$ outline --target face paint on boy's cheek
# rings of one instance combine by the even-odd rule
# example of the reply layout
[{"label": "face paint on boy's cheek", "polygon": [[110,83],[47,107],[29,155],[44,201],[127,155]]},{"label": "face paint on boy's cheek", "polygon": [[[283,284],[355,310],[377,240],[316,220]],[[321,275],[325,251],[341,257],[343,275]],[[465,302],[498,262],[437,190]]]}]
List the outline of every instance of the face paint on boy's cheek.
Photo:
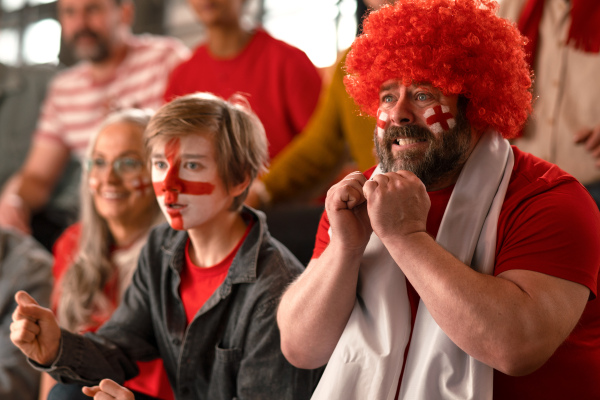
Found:
[{"label": "face paint on boy's cheek", "polygon": [[384,136],[385,131],[387,128],[389,124],[389,115],[387,112],[383,111],[380,109],[378,109],[377,114],[377,119],[376,124],[377,128],[377,134],[378,138],[382,139]]},{"label": "face paint on boy's cheek", "polygon": [[437,105],[427,109],[423,114],[426,123],[431,131],[437,134],[445,132],[453,128],[456,124],[454,115],[450,111],[450,107],[441,105]]},{"label": "face paint on boy's cheek", "polygon": [[[186,180],[180,177],[180,170],[181,160],[179,152],[180,144],[178,137],[167,142],[165,149],[165,156],[170,167],[165,171],[161,171],[153,170],[152,176],[153,186],[159,204],[168,218],[170,225],[175,229],[181,230],[185,228],[185,220],[189,219],[194,217],[186,217],[181,213],[188,208],[194,206],[193,201],[184,201],[185,204],[178,204],[180,195],[190,195],[195,196],[208,195],[212,193],[215,187],[213,184],[206,182]],[[175,208],[168,208],[169,205],[183,206],[183,209]],[[198,212],[196,209],[191,211]]]}]

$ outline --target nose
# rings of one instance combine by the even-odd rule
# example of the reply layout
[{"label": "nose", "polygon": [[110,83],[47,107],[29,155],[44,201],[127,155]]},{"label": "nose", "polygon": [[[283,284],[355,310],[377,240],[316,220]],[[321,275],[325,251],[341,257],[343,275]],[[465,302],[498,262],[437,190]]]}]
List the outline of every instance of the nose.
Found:
[{"label": "nose", "polygon": [[114,167],[114,164],[110,163],[112,164],[108,164],[103,168],[99,171],[100,178],[105,181],[111,183],[119,182],[121,181],[121,177],[120,176],[117,172]]},{"label": "nose", "polygon": [[389,111],[390,124],[395,125],[402,126],[414,124],[416,119],[412,104],[406,93],[400,93],[397,101],[394,105]]},{"label": "nose", "polygon": [[181,181],[179,177],[179,163],[177,163],[168,169],[164,182],[163,191],[173,191],[180,192],[184,189]]}]

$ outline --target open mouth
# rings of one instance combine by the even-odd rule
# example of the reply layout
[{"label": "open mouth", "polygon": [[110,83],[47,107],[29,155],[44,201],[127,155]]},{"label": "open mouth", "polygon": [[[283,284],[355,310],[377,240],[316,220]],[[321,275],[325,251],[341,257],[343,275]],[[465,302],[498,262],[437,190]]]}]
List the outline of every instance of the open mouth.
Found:
[{"label": "open mouth", "polygon": [[392,143],[400,146],[404,146],[428,141],[424,138],[398,138]]}]

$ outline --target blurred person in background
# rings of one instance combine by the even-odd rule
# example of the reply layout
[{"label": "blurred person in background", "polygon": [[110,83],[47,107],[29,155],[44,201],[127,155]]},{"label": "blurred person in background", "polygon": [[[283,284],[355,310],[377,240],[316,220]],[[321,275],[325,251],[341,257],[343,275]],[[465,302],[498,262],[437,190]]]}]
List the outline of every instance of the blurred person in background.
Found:
[{"label": "blurred person in background", "polygon": [[[351,97],[347,93],[343,81],[345,74],[345,60],[349,49],[344,51],[341,58],[336,64],[330,83],[324,90],[314,113],[300,135],[272,161],[268,172],[255,181],[251,187],[247,202],[250,206],[263,209],[267,207],[305,202],[321,195],[348,161],[357,169],[363,171],[375,164],[376,160],[372,138],[364,133],[372,132],[375,128],[375,119],[362,113]],[[391,0],[360,0],[368,9],[358,19],[362,20],[370,11],[392,2]]]},{"label": "blurred person in background", "polygon": [[46,250],[36,240],[17,231],[0,228],[0,399],[13,400],[38,400],[38,391],[40,380],[40,373],[33,368],[21,352],[10,340],[10,324],[16,304],[14,297],[19,290],[24,290],[31,293],[43,304],[48,305],[52,286],[51,266],[53,261],[50,253]]},{"label": "blurred person in background", "polygon": [[521,136],[513,142],[523,150],[555,164],[578,179],[588,190],[600,206],[600,85],[597,77],[600,70],[600,1],[593,0],[501,0],[498,15],[516,23],[522,34],[528,38],[526,48],[527,60],[535,75],[534,86],[534,111]]},{"label": "blurred person in background", "polygon": [[[82,159],[90,138],[111,111],[132,107],[157,109],[162,103],[162,97],[169,74],[174,67],[189,56],[189,50],[176,39],[146,35],[132,36],[131,27],[134,16],[134,9],[132,0],[59,0],[57,4],[63,39],[81,62],[57,74],[52,81],[46,97],[28,155],[20,170],[12,176],[0,195],[0,226],[9,226],[30,234],[30,224],[32,215],[43,210],[63,173],[70,159]],[[57,220],[54,215],[48,216],[48,222],[45,226],[46,245],[50,246],[66,226],[76,218],[77,198],[73,191],[65,196],[68,204],[63,204],[63,212]],[[71,188],[76,188],[78,181],[73,175]]]},{"label": "blurred person in background", "polygon": [[263,124],[267,135],[269,156],[273,158],[301,132],[315,109],[321,89],[321,79],[314,65],[302,51],[269,35],[265,30],[259,27],[253,29],[242,22],[243,11],[245,0],[188,0],[189,5],[206,31],[206,41],[197,47],[190,59],[177,67],[170,78],[165,94],[165,100],[169,101],[178,96],[201,91],[208,92],[227,99],[237,92],[242,93],[246,96],[252,108]]},{"label": "blurred person in background", "polygon": [[[81,181],[81,216],[79,221],[65,230],[54,246],[55,263],[53,269],[55,284],[52,296],[52,304],[62,327],[76,333],[93,332],[108,319],[119,304],[136,268],[139,254],[153,225],[164,221],[153,192],[143,136],[145,128],[151,116],[150,112],[134,109],[128,109],[111,114],[95,137],[91,140]],[[137,364],[141,372],[137,377],[125,383],[126,387],[147,395],[165,400],[172,399],[173,395],[161,360]],[[86,398],[79,385],[59,385],[53,389],[51,398],[58,399]],[[50,376],[44,373],[40,398],[45,400],[54,382]]]}]

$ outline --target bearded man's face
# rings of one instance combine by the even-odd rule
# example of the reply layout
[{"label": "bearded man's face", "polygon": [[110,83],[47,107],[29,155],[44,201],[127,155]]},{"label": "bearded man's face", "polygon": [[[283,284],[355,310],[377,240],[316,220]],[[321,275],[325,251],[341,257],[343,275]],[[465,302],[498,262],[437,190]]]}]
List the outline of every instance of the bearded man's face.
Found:
[{"label": "bearded man's face", "polygon": [[378,116],[378,125],[374,139],[377,153],[383,172],[394,172],[400,170],[408,170],[418,176],[428,188],[432,188],[439,182],[459,171],[470,153],[472,146],[471,128],[466,118],[464,107],[458,107],[458,96],[451,97],[445,96],[438,90],[429,85],[413,85],[406,87],[394,80],[382,86]]}]

